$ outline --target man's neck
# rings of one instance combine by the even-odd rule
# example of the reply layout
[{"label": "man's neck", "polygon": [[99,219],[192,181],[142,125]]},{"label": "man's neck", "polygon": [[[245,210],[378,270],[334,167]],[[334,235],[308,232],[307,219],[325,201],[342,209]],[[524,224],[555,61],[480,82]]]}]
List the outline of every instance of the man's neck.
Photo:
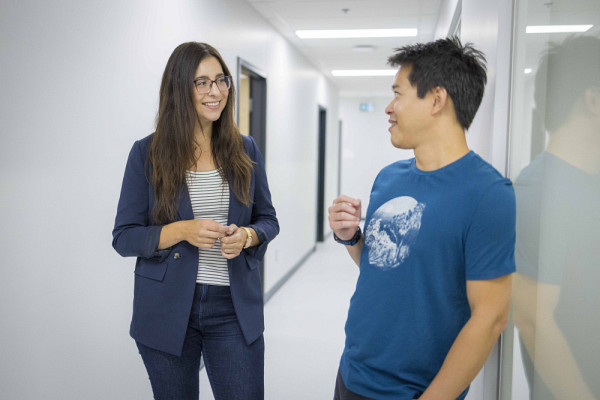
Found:
[{"label": "man's neck", "polygon": [[451,129],[447,129],[432,136],[434,139],[415,148],[414,152],[416,159],[416,164],[419,169],[425,171],[434,171],[452,163],[457,160],[466,155],[469,151],[464,132],[461,128],[456,126]]},{"label": "man's neck", "polygon": [[547,147],[547,151],[570,164],[581,170],[591,174],[598,174],[600,171],[600,137],[597,127],[590,129],[589,124],[575,120],[571,120],[551,134]]}]

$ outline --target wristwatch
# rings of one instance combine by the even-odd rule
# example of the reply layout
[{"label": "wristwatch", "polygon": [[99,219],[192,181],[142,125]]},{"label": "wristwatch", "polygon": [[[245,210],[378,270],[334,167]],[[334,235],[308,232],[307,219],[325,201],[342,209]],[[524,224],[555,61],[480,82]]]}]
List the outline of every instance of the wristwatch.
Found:
[{"label": "wristwatch", "polygon": [[333,236],[335,241],[341,244],[353,246],[360,240],[362,233],[360,226],[358,226],[356,231],[354,235],[351,239],[347,240],[343,240],[336,236],[335,232],[334,231]]},{"label": "wristwatch", "polygon": [[245,230],[247,234],[247,238],[245,243],[243,247],[244,249],[250,247],[250,246],[252,242],[252,234],[249,228],[244,227],[240,227]]}]

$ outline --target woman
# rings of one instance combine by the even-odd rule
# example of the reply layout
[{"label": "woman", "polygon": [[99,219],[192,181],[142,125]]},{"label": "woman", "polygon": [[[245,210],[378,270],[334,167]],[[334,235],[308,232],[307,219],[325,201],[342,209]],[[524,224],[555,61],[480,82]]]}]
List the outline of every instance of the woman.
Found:
[{"label": "woman", "polygon": [[240,134],[233,120],[234,92],[231,75],[219,52],[208,44],[191,42],[178,46],[170,57],[162,78],[159,109],[155,133],[135,143],[130,153],[124,176],[113,235],[113,246],[121,256],[136,256],[134,303],[130,334],[135,340],[147,370],[156,399],[198,399],[200,358],[202,354],[216,400],[264,399],[264,372],[263,309],[261,279],[258,267],[268,243],[279,233],[279,226],[271,200],[262,156],[252,138]]}]

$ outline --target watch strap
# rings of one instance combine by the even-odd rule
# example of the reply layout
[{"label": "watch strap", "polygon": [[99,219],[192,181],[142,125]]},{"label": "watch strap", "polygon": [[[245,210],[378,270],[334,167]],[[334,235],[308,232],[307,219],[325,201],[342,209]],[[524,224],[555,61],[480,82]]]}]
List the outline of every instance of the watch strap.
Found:
[{"label": "watch strap", "polygon": [[353,246],[360,240],[362,233],[360,226],[358,226],[356,231],[354,235],[351,239],[347,240],[343,240],[336,236],[335,232],[334,231],[333,236],[335,241],[341,244]]}]

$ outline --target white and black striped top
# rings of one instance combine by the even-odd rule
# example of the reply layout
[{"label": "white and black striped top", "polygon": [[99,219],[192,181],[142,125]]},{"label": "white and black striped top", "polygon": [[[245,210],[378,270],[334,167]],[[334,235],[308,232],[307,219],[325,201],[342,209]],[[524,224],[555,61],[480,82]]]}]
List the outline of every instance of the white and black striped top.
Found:
[{"label": "white and black striped top", "polygon": [[[220,170],[213,170],[204,172],[186,171],[186,179],[193,212],[195,219],[210,219],[218,222],[227,226],[229,203],[229,187],[227,181],[223,182],[220,174]],[[214,246],[209,249],[203,249],[199,248],[199,261],[197,277],[197,283],[224,286],[230,286],[228,272],[227,259],[221,255],[221,245],[218,239]]]}]

